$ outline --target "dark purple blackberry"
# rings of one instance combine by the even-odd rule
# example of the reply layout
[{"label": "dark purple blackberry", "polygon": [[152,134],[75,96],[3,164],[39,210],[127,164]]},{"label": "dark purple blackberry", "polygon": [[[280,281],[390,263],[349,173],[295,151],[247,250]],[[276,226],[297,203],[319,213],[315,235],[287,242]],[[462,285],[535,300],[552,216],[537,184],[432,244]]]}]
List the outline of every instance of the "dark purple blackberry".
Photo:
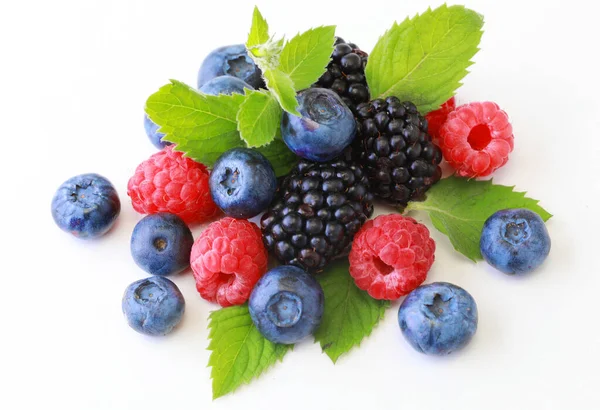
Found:
[{"label": "dark purple blackberry", "polygon": [[295,265],[312,272],[321,271],[329,261],[349,251],[353,237],[363,224],[373,213],[372,195],[369,190],[369,182],[361,167],[351,162],[339,159],[321,163],[302,160],[281,183],[269,210],[262,216],[261,225],[264,242],[268,250],[274,254],[281,263]]},{"label": "dark purple blackberry", "polygon": [[352,146],[352,157],[362,165],[369,179],[372,192],[377,196],[393,204],[404,206],[411,200],[422,200],[426,191],[441,178],[441,170],[439,166],[442,158],[441,150],[433,142],[427,131],[428,127],[427,122],[419,113],[412,102],[401,102],[397,97],[390,97],[385,100],[377,99],[357,106],[356,113],[358,126],[356,138]]},{"label": "dark purple blackberry", "polygon": [[314,87],[328,88],[336,92],[353,112],[358,104],[369,101],[370,96],[364,71],[368,60],[368,54],[360,49],[353,43],[346,43],[342,38],[336,37],[335,47],[331,56],[331,60],[327,67],[327,70],[313,86]]}]

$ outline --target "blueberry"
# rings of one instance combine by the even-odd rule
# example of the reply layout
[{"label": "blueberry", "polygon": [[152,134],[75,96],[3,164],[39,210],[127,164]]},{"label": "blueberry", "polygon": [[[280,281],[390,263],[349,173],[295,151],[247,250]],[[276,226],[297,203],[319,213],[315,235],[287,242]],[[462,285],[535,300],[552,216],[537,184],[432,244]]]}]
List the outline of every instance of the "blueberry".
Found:
[{"label": "blueberry", "polygon": [[181,319],[185,309],[185,301],[181,292],[173,282],[166,278],[154,276],[134,282],[127,287],[122,300],[122,309],[130,327],[140,333],[153,336],[158,335],[165,335],[171,332]]},{"label": "blueberry", "polygon": [[223,94],[230,95],[233,93],[244,94],[246,89],[253,90],[254,88],[239,78],[228,75],[216,77],[204,84],[204,85],[198,90],[206,94],[215,95]]},{"label": "blueberry", "polygon": [[250,218],[267,209],[273,198],[277,187],[277,180],[273,169],[266,157],[257,151],[245,148],[234,148],[221,155],[217,160],[211,173],[209,182],[211,194],[214,201],[223,212],[232,217],[242,219]]},{"label": "blueberry", "polygon": [[324,295],[321,287],[315,279],[305,271],[295,266],[284,265],[275,268],[265,274],[257,283],[249,299],[249,309],[251,317],[255,325],[264,337],[275,343],[293,344],[313,333],[320,324],[324,305]]},{"label": "blueberry", "polygon": [[488,263],[497,269],[507,274],[525,274],[532,271],[542,264],[550,252],[551,242],[549,235],[543,220],[538,214],[527,209],[509,209],[498,211],[485,221],[480,241],[480,249],[483,256]]},{"label": "blueberry", "polygon": [[159,126],[155,123],[146,115],[144,117],[144,127],[147,135],[152,144],[159,149],[165,148],[164,147],[173,144],[167,141],[162,141],[165,134],[158,132]]},{"label": "blueberry", "polygon": [[56,224],[63,230],[79,238],[86,239],[95,238],[103,235],[111,228],[119,215],[121,206],[118,195],[113,185],[105,178],[97,174],[90,173],[76,176],[69,179],[60,186],[53,197],[51,208],[52,215]]},{"label": "blueberry", "polygon": [[443,282],[437,282],[418,287],[408,295],[399,308],[398,319],[400,328],[407,341],[418,351],[430,355],[444,355],[449,354],[465,346],[471,339],[476,332],[478,320],[477,306],[472,296],[465,290],[452,284]]},{"label": "blueberry", "polygon": [[191,250],[194,241],[191,231],[187,226],[178,216],[167,213],[159,213],[146,216],[138,222],[133,231],[130,244],[132,256],[138,266],[150,274],[165,276],[181,272],[189,266]]},{"label": "blueberry", "polygon": [[262,73],[248,54],[245,45],[241,44],[219,47],[212,51],[204,60],[200,68],[198,76],[198,88],[200,88],[205,84],[214,78],[225,75],[229,75],[237,77],[256,89],[264,87],[264,83],[262,79]]},{"label": "blueberry", "polygon": [[288,147],[296,154],[309,160],[322,162],[330,160],[340,155],[345,148],[352,142],[356,133],[356,122],[351,111],[336,93],[328,89],[316,88],[309,88],[298,93],[297,98],[300,117],[284,112],[282,119],[281,129],[283,138]]}]

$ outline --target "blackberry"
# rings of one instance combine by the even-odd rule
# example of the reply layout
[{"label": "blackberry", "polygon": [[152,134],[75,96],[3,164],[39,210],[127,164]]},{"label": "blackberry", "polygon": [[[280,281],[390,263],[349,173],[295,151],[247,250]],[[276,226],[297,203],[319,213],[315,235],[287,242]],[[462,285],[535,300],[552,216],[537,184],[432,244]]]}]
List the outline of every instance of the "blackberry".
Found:
[{"label": "blackberry", "polygon": [[261,220],[263,240],[268,250],[274,254],[281,263],[295,265],[312,272],[317,272],[323,269],[327,263],[336,257],[349,252],[352,239],[364,223],[373,213],[372,195],[369,190],[369,181],[361,167],[351,162],[338,159],[332,161],[320,163],[302,160],[281,183],[270,208],[265,213]]},{"label": "blackberry", "polygon": [[442,152],[433,142],[427,131],[428,127],[427,121],[419,114],[415,105],[410,102],[401,102],[397,97],[390,97],[385,100],[377,99],[357,106],[356,113],[358,126],[356,138],[352,146],[352,157],[362,165],[369,179],[372,191],[376,196],[396,205],[405,206],[410,200],[422,200],[426,191],[441,178],[441,169],[439,165],[442,158]]},{"label": "blackberry", "polygon": [[369,101],[370,96],[364,71],[368,60],[368,54],[360,49],[353,43],[346,43],[342,38],[336,37],[335,47],[331,56],[331,60],[327,67],[327,70],[313,86],[314,87],[328,88],[336,92],[353,112],[358,104]]}]

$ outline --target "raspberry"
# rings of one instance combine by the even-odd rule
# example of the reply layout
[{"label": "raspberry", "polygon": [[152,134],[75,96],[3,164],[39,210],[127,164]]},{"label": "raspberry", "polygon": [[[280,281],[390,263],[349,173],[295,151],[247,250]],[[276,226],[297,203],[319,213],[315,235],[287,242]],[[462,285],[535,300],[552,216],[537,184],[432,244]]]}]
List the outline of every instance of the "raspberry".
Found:
[{"label": "raspberry", "polygon": [[425,117],[428,123],[428,133],[436,143],[439,138],[439,133],[442,126],[446,121],[449,114],[456,109],[455,97],[453,96],[447,101],[437,110],[428,113]]},{"label": "raspberry", "polygon": [[510,122],[506,113],[500,109],[498,105],[492,102],[484,102],[482,103],[472,103],[461,106],[449,114],[447,119],[440,131],[439,145],[442,150],[445,159],[457,170],[457,174],[464,177],[479,177],[488,176],[507,162],[509,153],[514,149],[514,139]]},{"label": "raspberry", "polygon": [[395,214],[379,216],[373,220],[367,221],[355,237],[349,257],[350,267],[350,273],[359,288],[367,291],[373,298],[380,299],[394,300],[409,293],[417,287],[426,279],[427,273],[434,262],[435,242],[431,239],[428,228],[411,218]]},{"label": "raspberry", "polygon": [[209,187],[209,175],[205,166],[186,157],[180,152],[174,151],[172,146],[168,146],[139,165],[128,183],[128,194],[131,198],[134,209],[138,212],[144,214],[152,214],[160,212],[165,212],[177,215],[187,223],[203,222],[218,214],[219,210],[211,198]]},{"label": "raspberry", "polygon": [[262,242],[261,231],[256,225],[245,220],[239,220],[228,217],[212,223],[203,231],[194,244],[191,253],[191,265],[196,282],[196,287],[201,296],[208,301],[219,303],[223,307],[242,304],[247,301],[254,286],[259,279],[267,270],[268,254]]}]

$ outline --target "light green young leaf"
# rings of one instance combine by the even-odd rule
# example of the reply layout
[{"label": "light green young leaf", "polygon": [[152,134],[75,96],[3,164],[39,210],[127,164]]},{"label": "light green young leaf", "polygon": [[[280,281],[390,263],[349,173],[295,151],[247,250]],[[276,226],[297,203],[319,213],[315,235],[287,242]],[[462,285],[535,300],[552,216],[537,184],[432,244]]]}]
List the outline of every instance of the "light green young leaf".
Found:
[{"label": "light green young leaf", "polygon": [[253,379],[261,375],[266,369],[282,359],[291,347],[287,345],[274,344],[263,337],[253,324],[247,307],[247,305],[229,307],[214,311],[210,314],[209,335],[210,342],[208,348],[211,352],[208,365],[212,367],[211,371],[213,399],[218,398],[235,390],[243,384],[247,384]]},{"label": "light green young leaf", "polygon": [[296,98],[296,92],[294,84],[289,75],[277,69],[271,69],[263,72],[267,87],[272,93],[284,110],[296,116],[301,116],[297,110],[298,104]]},{"label": "light green young leaf", "polygon": [[498,185],[494,185],[492,181],[484,181],[470,180],[452,176],[440,181],[430,189],[424,202],[410,202],[405,211],[421,210],[428,212],[434,226],[441,232],[448,236],[455,249],[473,261],[482,260],[479,244],[482,229],[485,222],[496,211],[509,208],[527,208],[537,213],[546,222],[552,215],[538,205],[539,201],[525,197],[525,192],[515,192],[513,187]]},{"label": "light green young leaf", "polygon": [[278,102],[270,92],[256,91],[252,91],[247,96],[245,100],[241,105],[237,115],[238,127],[241,137],[246,143],[248,147],[260,147],[269,144],[275,137],[280,127],[282,111]]},{"label": "light green young leaf", "polygon": [[307,88],[317,81],[322,74],[326,71],[326,67],[330,60],[335,40],[335,26],[321,26],[323,27],[314,28],[297,35],[286,44],[281,52],[279,69],[290,76],[296,90],[301,90]]},{"label": "light green young leaf", "polygon": [[383,318],[386,308],[390,306],[390,302],[371,298],[368,293],[358,288],[349,273],[349,265],[347,259],[333,264],[316,277],[323,288],[325,299],[324,312],[321,323],[314,336],[316,341],[320,343],[322,349],[331,359],[335,363],[340,356],[361,343],[363,338],[370,335],[377,323]]},{"label": "light green young leaf", "polygon": [[170,84],[163,86],[155,93],[149,97],[146,103],[146,112],[151,119],[160,126],[160,132],[165,133],[164,139],[177,144],[176,149],[185,153],[190,157],[210,167],[225,150],[244,145],[239,136],[236,117],[240,106],[245,99],[245,95],[237,94],[216,96],[203,94],[183,83],[173,80]]},{"label": "light green young leaf", "polygon": [[438,108],[453,95],[455,90],[461,85],[462,78],[468,73],[467,68],[472,64],[471,59],[479,49],[478,45],[482,35],[483,17],[475,12],[462,6],[449,6],[443,5],[434,10],[428,9],[425,13],[405,20],[400,24],[395,23],[378,41],[369,57],[366,72],[367,81],[373,98],[381,98],[392,96],[415,103],[421,113],[425,114]]},{"label": "light green young leaf", "polygon": [[276,137],[270,144],[256,149],[267,157],[273,167],[277,177],[287,175],[296,164],[298,159],[296,155],[291,151],[280,137]]},{"label": "light green young leaf", "polygon": [[269,39],[269,29],[268,24],[260,12],[257,6],[255,6],[253,14],[252,23],[251,27],[246,44],[246,47],[249,48],[260,45],[267,42]]}]

